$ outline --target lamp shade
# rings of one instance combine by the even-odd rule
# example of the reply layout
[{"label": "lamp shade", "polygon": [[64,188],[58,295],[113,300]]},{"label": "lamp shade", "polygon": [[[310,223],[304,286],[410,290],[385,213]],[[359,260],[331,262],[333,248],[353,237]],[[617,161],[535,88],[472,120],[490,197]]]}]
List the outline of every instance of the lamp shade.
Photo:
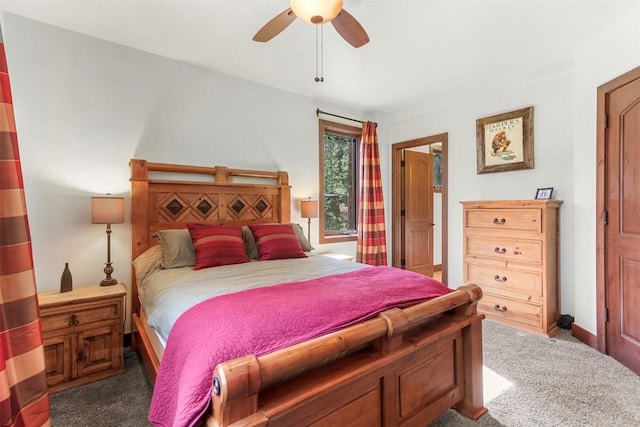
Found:
[{"label": "lamp shade", "polygon": [[104,196],[106,197],[92,197],[91,202],[91,222],[94,224],[116,224],[124,222],[124,198],[118,197]]},{"label": "lamp shade", "polygon": [[[343,0],[290,0],[290,6],[297,18],[298,18],[305,22],[312,24],[323,23],[327,23],[334,19],[342,9]],[[322,19],[318,19],[319,16]]]},{"label": "lamp shade", "polygon": [[308,199],[310,200],[305,200],[301,201],[301,218],[317,218],[319,213],[319,204],[318,200],[314,200]]}]

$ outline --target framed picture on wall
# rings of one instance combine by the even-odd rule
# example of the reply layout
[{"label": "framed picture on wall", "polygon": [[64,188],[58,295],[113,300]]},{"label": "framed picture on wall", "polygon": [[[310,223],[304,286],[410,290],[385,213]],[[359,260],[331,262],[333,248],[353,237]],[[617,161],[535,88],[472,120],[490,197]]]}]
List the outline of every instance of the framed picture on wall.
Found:
[{"label": "framed picture on wall", "polygon": [[477,156],[477,173],[481,174],[534,168],[534,154],[533,145],[534,141],[533,116],[533,105],[522,109],[482,118],[476,120]]}]

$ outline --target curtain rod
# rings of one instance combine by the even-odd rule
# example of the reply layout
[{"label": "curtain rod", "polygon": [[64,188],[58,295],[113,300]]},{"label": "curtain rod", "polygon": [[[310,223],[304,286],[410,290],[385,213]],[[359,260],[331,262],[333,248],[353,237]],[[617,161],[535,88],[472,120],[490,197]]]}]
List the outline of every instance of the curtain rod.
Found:
[{"label": "curtain rod", "polygon": [[364,123],[363,121],[354,119],[347,117],[334,114],[322,111],[318,108],[316,110],[316,115],[318,118],[320,114],[323,114],[339,118],[355,122]]}]

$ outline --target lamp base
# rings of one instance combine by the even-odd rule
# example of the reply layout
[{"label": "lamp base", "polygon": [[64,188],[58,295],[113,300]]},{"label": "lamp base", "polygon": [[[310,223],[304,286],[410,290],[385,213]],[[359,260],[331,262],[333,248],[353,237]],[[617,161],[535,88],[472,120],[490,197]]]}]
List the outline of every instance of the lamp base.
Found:
[{"label": "lamp base", "polygon": [[116,279],[111,277],[111,273],[112,274],[114,270],[112,266],[110,265],[113,264],[109,261],[104,265],[106,265],[104,269],[104,270],[106,277],[101,281],[100,286],[110,286],[115,285],[118,283]]},{"label": "lamp base", "polygon": [[107,279],[103,279],[100,283],[100,286],[110,286],[115,285],[119,282],[115,279],[113,278],[105,278]]}]

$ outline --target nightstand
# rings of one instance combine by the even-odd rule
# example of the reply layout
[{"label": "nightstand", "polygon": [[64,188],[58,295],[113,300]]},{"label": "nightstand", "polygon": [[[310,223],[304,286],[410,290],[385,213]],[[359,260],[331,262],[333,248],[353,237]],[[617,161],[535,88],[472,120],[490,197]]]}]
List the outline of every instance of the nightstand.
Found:
[{"label": "nightstand", "polygon": [[321,255],[333,258],[347,261],[352,262],[354,261],[354,257],[350,255],[335,253],[322,253]]},{"label": "nightstand", "polygon": [[125,288],[121,283],[113,286],[103,286],[95,285],[80,287],[68,292],[48,291],[39,292],[38,297],[42,325],[44,345],[46,377],[49,392],[53,393],[75,386],[91,382],[125,372],[123,356],[123,335]]}]

